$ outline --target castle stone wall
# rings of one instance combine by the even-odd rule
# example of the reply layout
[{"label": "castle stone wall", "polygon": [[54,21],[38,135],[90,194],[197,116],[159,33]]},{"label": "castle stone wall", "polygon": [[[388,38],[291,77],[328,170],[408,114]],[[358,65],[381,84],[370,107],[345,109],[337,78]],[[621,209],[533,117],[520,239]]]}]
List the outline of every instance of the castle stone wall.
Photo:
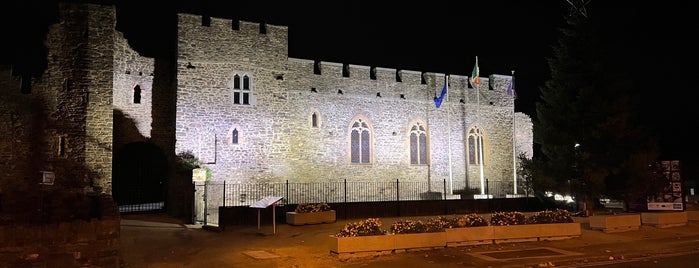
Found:
[{"label": "castle stone wall", "polygon": [[[73,3],[63,3],[59,9],[59,23],[51,25],[46,37],[47,55],[47,66],[42,75],[31,78],[31,89],[23,94],[19,88],[21,79],[11,76],[9,68],[2,68],[2,96],[0,103],[0,134],[3,138],[0,147],[8,149],[1,154],[0,169],[3,173],[0,179],[0,190],[3,200],[2,207],[3,215],[16,222],[34,222],[49,219],[71,218],[71,212],[64,208],[73,201],[73,197],[91,193],[111,193],[113,54],[114,47],[115,9],[93,5],[80,5]],[[46,185],[42,184],[44,172],[51,172],[55,178],[52,184]]]},{"label": "castle stone wall", "polygon": [[[152,109],[153,105],[153,97],[154,59],[141,56],[129,46],[127,41],[121,33],[117,32],[115,37],[114,56],[114,70],[113,75],[114,87],[113,92],[114,126],[114,131],[120,134],[114,137],[114,145],[116,149],[130,142],[146,141],[151,135],[153,119]],[[140,94],[139,103],[135,103],[136,86],[140,89]]]},{"label": "castle stone wall", "polygon": [[[456,181],[471,187],[480,187],[480,166],[466,166],[466,130],[478,125],[485,134],[485,177],[492,182],[513,180],[513,133],[514,99],[505,93],[512,77],[497,75],[482,78],[478,90],[470,87],[466,76],[449,75],[449,96],[440,108],[436,108],[433,99],[439,95],[444,84],[444,74],[326,62],[319,62],[320,75],[313,72],[316,63],[312,60],[287,58],[287,27],[269,25],[267,34],[259,33],[259,23],[240,22],[240,30],[231,29],[232,21],[211,18],[211,26],[201,26],[201,16],[179,14],[176,152],[191,151],[212,169],[213,180],[233,182],[315,182],[344,179],[355,181],[387,181],[396,179],[414,181]],[[370,165],[351,165],[349,154],[349,127],[355,118],[363,118],[372,125],[372,161]],[[430,165],[410,165],[409,129],[417,121],[428,127]],[[233,104],[231,83],[234,74],[249,75],[254,98],[249,105]],[[525,143],[531,141],[531,122],[527,115],[517,115],[517,141]],[[313,112],[319,116],[319,127],[310,126]],[[231,144],[233,128],[238,131],[239,144]],[[516,145],[527,153],[532,145]],[[370,78],[373,70],[376,75],[375,79]]]}]

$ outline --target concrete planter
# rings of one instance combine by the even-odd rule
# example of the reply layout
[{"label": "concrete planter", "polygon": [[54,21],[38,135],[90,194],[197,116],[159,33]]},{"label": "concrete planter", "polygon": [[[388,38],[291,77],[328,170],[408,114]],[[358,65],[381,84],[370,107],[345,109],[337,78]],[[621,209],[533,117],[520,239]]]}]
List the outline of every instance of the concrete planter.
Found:
[{"label": "concrete planter", "polygon": [[651,212],[645,213],[641,213],[641,221],[642,225],[648,225],[653,226],[659,228],[664,228],[682,226],[686,225],[688,221],[688,217],[687,212]]},{"label": "concrete planter", "polygon": [[686,214],[687,212],[688,221],[699,221],[699,211],[685,211]]},{"label": "concrete planter", "polygon": [[493,244],[493,230],[492,226],[478,226],[476,227],[471,227],[455,228],[445,229],[446,237],[446,243],[448,247],[467,245],[488,244]]},{"label": "concrete planter", "polygon": [[341,237],[331,236],[330,237],[332,241],[330,251],[337,254],[346,253],[368,252],[387,251],[393,251],[395,247],[395,235],[378,235],[374,236]]},{"label": "concrete planter", "polygon": [[436,232],[434,233],[422,233],[406,234],[384,235],[369,236],[347,237],[343,237],[329,236],[332,239],[330,252],[339,254],[348,253],[373,252],[416,249],[425,248],[442,248],[446,246],[446,232]]},{"label": "concrete planter", "polygon": [[571,238],[580,236],[581,232],[580,223],[552,223],[548,224],[530,224],[501,226],[493,226],[493,243],[521,242],[547,240],[558,240]]},{"label": "concrete planter", "polygon": [[555,223],[551,224],[532,224],[537,225],[540,229],[538,234],[539,236],[539,240],[559,240],[572,238],[581,236],[582,234],[581,227],[580,223]]},{"label": "concrete planter", "polygon": [[589,216],[590,229],[600,230],[606,233],[621,232],[629,231],[634,230],[639,230],[641,223],[641,218],[639,214],[628,214],[624,215],[599,215]]},{"label": "concrete planter", "polygon": [[430,233],[421,233],[401,234],[397,234],[393,235],[395,238],[395,249],[405,249],[428,248],[441,248],[445,247],[447,243],[446,232],[432,232]]},{"label": "concrete planter", "polygon": [[385,235],[352,237],[339,237],[331,236],[332,240],[331,253],[351,253],[384,251],[405,250],[427,248],[440,248],[467,245],[501,243],[566,239],[581,236],[580,223],[553,223],[551,224],[532,224],[501,226],[484,226],[446,229],[442,232]]},{"label": "concrete planter", "polygon": [[336,221],[336,213],[334,209],[329,211],[315,212],[307,213],[286,212],[286,222],[291,225],[300,225],[313,224],[328,223],[332,223]]}]

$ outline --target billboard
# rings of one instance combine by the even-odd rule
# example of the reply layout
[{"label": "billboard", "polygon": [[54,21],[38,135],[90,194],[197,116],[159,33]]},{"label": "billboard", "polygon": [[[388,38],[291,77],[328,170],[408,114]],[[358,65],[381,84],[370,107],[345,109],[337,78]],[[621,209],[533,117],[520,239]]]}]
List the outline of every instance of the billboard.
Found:
[{"label": "billboard", "polygon": [[684,211],[683,185],[681,177],[681,169],[679,160],[672,160],[670,161],[661,161],[662,170],[668,183],[661,192],[654,196],[648,198],[647,206],[648,210],[670,210],[675,211],[679,210]]}]

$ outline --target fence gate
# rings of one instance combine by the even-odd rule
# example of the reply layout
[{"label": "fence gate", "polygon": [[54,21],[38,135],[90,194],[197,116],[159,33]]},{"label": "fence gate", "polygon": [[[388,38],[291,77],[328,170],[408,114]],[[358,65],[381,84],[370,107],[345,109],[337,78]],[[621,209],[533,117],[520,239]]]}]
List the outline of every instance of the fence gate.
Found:
[{"label": "fence gate", "polygon": [[222,198],[225,187],[211,187],[210,183],[206,182],[201,182],[195,181],[194,202],[194,222],[200,224],[218,226],[219,224],[219,207],[224,205]]},{"label": "fence gate", "polygon": [[206,225],[207,219],[205,212],[206,205],[205,192],[206,184],[202,183],[195,183],[194,199],[194,223],[202,224]]}]

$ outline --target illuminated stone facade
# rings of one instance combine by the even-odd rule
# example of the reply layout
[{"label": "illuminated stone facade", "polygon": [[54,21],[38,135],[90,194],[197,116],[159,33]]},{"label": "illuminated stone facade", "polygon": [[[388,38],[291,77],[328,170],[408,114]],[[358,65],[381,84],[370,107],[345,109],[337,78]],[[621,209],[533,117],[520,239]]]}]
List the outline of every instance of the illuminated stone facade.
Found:
[{"label": "illuminated stone facade", "polygon": [[[86,4],[61,3],[60,22],[50,26],[47,38],[47,67],[43,75],[32,80],[30,92],[20,92],[21,80],[5,67],[0,72],[1,97],[0,102],[0,168],[3,173],[0,186],[4,199],[32,203],[14,195],[25,197],[42,180],[38,171],[55,171],[57,186],[76,192],[112,193],[112,173],[114,153],[133,143],[148,143],[160,148],[170,163],[178,153],[191,152],[212,171],[211,180],[232,182],[318,182],[342,180],[361,181],[411,181],[450,182],[455,189],[480,187],[481,165],[470,163],[468,133],[475,128],[483,134],[483,177],[492,182],[513,182],[514,150],[532,157],[532,122],[528,115],[514,112],[514,98],[505,92],[511,81],[510,75],[482,76],[478,91],[471,87],[466,76],[450,75],[448,95],[439,109],[434,101],[444,86],[445,74],[288,58],[288,27],[214,18],[205,27],[201,16],[179,13],[176,56],[169,59],[154,59],[139,55],[116,28],[115,7]],[[352,147],[355,122],[365,126]],[[422,128],[423,138],[410,141],[413,127]]]}]

